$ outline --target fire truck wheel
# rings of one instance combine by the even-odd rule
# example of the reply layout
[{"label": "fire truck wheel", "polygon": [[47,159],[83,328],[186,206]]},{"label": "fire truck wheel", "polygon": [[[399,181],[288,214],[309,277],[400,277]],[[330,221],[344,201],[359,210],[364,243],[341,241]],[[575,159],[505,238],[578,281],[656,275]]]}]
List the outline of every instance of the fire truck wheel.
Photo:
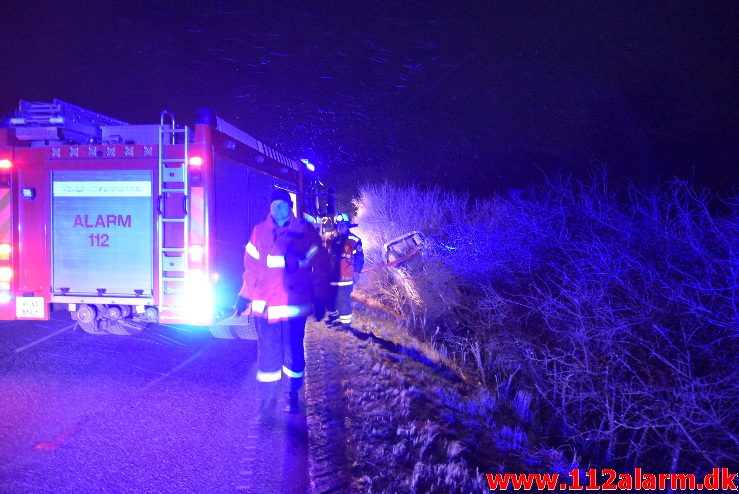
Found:
[{"label": "fire truck wheel", "polygon": [[77,319],[80,327],[86,332],[90,334],[107,334],[105,327],[105,323],[101,323],[102,319],[98,319],[98,310],[95,306],[84,304],[79,306],[77,313]]},{"label": "fire truck wheel", "polygon": [[144,312],[144,319],[148,322],[153,323],[157,323],[158,321],[158,312],[157,308],[152,306],[147,306]]},{"label": "fire truck wheel", "polygon": [[77,320],[82,324],[92,323],[96,320],[97,316],[97,309],[93,306],[83,304],[78,307],[76,315]]},{"label": "fire truck wheel", "polygon": [[107,307],[105,315],[110,321],[115,321],[119,320],[122,316],[122,310],[120,306],[115,305],[111,305]]}]

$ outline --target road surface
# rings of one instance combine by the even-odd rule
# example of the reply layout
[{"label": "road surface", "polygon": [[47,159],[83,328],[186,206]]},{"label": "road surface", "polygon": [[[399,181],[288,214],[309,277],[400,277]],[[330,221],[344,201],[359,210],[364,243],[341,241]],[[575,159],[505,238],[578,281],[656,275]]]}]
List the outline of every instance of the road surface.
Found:
[{"label": "road surface", "polygon": [[214,339],[208,333],[154,325],[138,336],[90,335],[76,328],[65,312],[56,312],[52,320],[37,322],[0,322],[0,493],[216,493],[239,492],[272,493],[304,493],[309,490],[307,474],[308,434],[304,415],[290,416],[278,411],[272,421],[260,422],[253,418],[257,405],[255,380],[256,345],[255,341]]}]

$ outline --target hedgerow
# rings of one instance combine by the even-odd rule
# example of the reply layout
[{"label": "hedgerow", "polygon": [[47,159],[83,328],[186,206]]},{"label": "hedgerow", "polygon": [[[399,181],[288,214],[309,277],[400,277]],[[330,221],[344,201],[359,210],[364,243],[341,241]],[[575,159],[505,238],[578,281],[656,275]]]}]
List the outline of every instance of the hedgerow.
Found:
[{"label": "hedgerow", "polygon": [[504,385],[508,394],[527,397],[519,412],[552,444],[569,443],[585,461],[600,465],[647,467],[669,472],[706,470],[739,459],[739,415],[735,404],[739,391],[739,288],[739,199],[718,200],[682,181],[649,192],[635,187],[611,192],[602,177],[588,184],[561,179],[536,189],[477,201],[443,190],[376,184],[363,185],[356,200],[358,232],[364,243],[368,266],[385,262],[381,244],[407,231],[422,230],[428,238],[421,258],[395,268],[373,270],[359,287],[403,317],[415,337],[434,345],[440,353],[452,357],[485,387],[496,392]]}]

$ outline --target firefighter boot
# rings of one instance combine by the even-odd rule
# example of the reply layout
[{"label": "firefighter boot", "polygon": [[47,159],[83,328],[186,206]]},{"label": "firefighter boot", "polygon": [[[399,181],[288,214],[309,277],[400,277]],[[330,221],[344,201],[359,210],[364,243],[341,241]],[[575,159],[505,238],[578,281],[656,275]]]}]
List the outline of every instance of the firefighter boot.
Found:
[{"label": "firefighter boot", "polygon": [[273,416],[278,393],[279,381],[275,382],[262,382],[258,383],[258,390],[260,398],[259,406],[255,418],[259,421],[266,420]]},{"label": "firefighter boot", "polygon": [[284,410],[286,413],[297,414],[301,411],[300,407],[299,396],[297,391],[288,391],[287,398]]},{"label": "firefighter boot", "polygon": [[336,311],[332,311],[328,312],[327,317],[325,321],[325,324],[330,327],[336,324],[339,317],[339,313],[338,310]]}]

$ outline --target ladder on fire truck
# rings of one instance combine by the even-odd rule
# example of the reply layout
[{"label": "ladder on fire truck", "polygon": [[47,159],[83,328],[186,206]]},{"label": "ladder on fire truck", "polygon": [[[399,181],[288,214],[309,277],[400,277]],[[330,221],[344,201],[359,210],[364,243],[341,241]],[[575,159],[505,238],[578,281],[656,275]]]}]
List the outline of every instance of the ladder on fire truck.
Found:
[{"label": "ladder on fire truck", "polygon": [[120,126],[129,125],[128,123],[55,98],[51,103],[21,100],[18,109],[10,119],[11,127],[16,128],[16,138],[23,141],[33,141],[41,143],[61,141],[79,143],[96,143],[100,141],[101,135],[101,126]]},{"label": "ladder on fire truck", "polygon": [[[159,310],[174,309],[182,307],[183,298],[175,295],[184,293],[184,288],[187,276],[188,264],[189,223],[188,218],[188,174],[187,169],[189,157],[189,130],[187,126],[177,128],[174,116],[165,109],[160,116],[158,147],[159,182],[158,209],[158,228],[159,292]],[[168,208],[168,204],[172,204],[171,198],[180,194],[183,198],[181,214],[179,208]],[[164,301],[174,299],[178,303]]]}]

